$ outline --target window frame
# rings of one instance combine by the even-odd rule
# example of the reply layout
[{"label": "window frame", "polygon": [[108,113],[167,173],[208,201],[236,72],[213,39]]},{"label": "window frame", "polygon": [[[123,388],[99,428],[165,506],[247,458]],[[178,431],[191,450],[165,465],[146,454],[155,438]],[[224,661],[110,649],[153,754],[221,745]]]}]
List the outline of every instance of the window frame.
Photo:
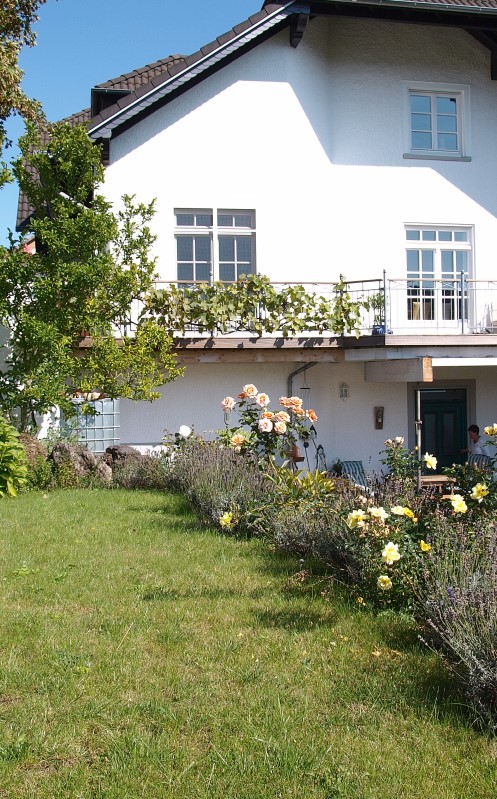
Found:
[{"label": "window frame", "polygon": [[[411,81],[403,81],[403,118],[404,150],[403,157],[407,159],[430,160],[443,160],[467,162],[471,161],[470,92],[470,85]],[[438,97],[455,97],[457,102],[458,138],[458,149],[453,151],[434,148],[429,149],[413,148],[412,143],[411,110],[411,96],[417,94],[429,96],[434,101]],[[432,126],[431,130],[432,134],[436,135],[436,126]],[[432,114],[436,119],[436,110],[432,110]]]},{"label": "window frame", "polygon": [[[241,274],[256,274],[256,213],[254,209],[227,209],[223,207],[202,208],[204,207],[190,208],[179,207],[174,209],[174,234],[176,250],[176,282],[178,286],[190,286],[207,281],[195,279],[195,260],[193,261],[194,267],[193,280],[179,279],[179,264],[188,262],[178,260],[178,240],[182,237],[202,236],[209,237],[210,245],[210,263],[210,268],[209,283],[221,280],[226,283],[236,282]],[[246,263],[243,258],[238,258],[238,238],[249,238],[251,242],[251,249],[250,272],[241,272],[236,265]],[[221,238],[235,238],[234,257],[233,262],[226,259],[221,260],[220,245]],[[220,275],[221,266],[230,263],[234,263],[235,275],[233,280],[222,279]],[[178,218],[182,215],[194,216],[193,225],[178,224]],[[197,225],[197,216],[211,216],[211,225]],[[249,225],[236,225],[236,216],[249,217]],[[222,216],[226,217],[231,216],[233,224],[219,224],[219,220]]]},{"label": "window frame", "polygon": [[[408,325],[421,323],[429,327],[452,327],[463,318],[467,321],[472,310],[468,306],[467,289],[462,297],[457,279],[460,273],[454,267],[451,278],[444,266],[444,252],[458,253],[463,252],[467,253],[467,268],[465,272],[466,281],[473,279],[474,267],[474,225],[425,224],[404,224],[405,270],[407,290],[406,321]],[[409,265],[409,251],[417,251],[421,254],[417,276]],[[423,252],[433,252],[433,272],[423,271]],[[419,239],[408,238],[408,232],[419,232]],[[423,233],[435,233],[435,239],[424,238]],[[456,240],[456,234],[465,234],[466,240]],[[419,308],[419,317],[414,313],[413,309],[416,302]],[[439,234],[451,234],[451,240],[441,238]],[[410,283],[419,283],[417,288]]]}]

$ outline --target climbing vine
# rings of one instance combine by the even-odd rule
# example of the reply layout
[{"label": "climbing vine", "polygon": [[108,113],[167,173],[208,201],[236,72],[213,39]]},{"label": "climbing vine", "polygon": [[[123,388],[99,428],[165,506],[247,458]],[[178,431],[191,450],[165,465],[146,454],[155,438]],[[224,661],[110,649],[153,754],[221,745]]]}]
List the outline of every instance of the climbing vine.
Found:
[{"label": "climbing vine", "polygon": [[219,334],[250,332],[258,336],[268,333],[279,333],[285,338],[307,332],[339,335],[350,334],[359,336],[361,331],[361,315],[363,310],[370,310],[367,298],[353,299],[343,279],[333,285],[333,297],[327,298],[315,292],[309,292],[301,285],[289,285],[277,289],[266,276],[247,275],[232,283],[215,282],[211,284],[200,284],[190,287],[182,287],[172,284],[167,288],[153,291],[147,299],[147,313],[172,334],[183,335],[193,332]]}]

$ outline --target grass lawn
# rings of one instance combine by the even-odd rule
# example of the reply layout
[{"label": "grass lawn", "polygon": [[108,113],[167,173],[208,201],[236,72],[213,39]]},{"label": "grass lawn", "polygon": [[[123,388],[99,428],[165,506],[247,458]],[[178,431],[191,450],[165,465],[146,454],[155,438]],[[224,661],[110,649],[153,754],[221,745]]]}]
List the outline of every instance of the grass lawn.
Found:
[{"label": "grass lawn", "polygon": [[157,493],[77,490],[49,494],[26,493],[15,500],[1,500],[0,579],[0,797],[8,799],[139,799],[278,799],[385,799],[494,799],[497,795],[497,743],[471,729],[456,688],[434,655],[420,645],[408,622],[390,615],[376,617],[318,575],[302,582],[296,576],[298,561],[274,554],[260,541],[237,541],[202,528],[180,498]]}]

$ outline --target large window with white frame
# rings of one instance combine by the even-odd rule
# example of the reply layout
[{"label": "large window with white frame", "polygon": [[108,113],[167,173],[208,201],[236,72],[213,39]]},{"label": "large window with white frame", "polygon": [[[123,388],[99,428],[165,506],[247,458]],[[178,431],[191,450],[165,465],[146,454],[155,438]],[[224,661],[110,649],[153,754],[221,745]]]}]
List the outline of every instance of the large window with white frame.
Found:
[{"label": "large window with white frame", "polygon": [[218,280],[225,282],[234,282],[243,274],[255,274],[255,210],[205,209],[175,209],[175,229],[177,260],[177,280],[179,285],[190,285],[200,282],[212,282]]},{"label": "large window with white frame", "polygon": [[466,283],[472,272],[472,229],[468,227],[428,226],[405,226],[406,248],[407,290],[407,320],[411,322],[422,322],[448,326],[452,323],[468,319],[468,305]]},{"label": "large window with white frame", "polygon": [[469,95],[469,86],[457,84],[406,83],[404,85],[405,123],[405,157],[430,158],[456,160],[469,160],[470,136]]}]

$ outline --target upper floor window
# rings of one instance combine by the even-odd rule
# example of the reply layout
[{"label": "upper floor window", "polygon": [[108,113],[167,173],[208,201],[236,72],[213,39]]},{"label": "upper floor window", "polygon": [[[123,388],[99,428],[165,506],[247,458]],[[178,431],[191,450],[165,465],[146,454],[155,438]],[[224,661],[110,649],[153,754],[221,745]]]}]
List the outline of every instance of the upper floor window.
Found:
[{"label": "upper floor window", "polygon": [[448,323],[468,317],[466,289],[466,279],[471,276],[471,259],[472,253],[471,228],[430,226],[422,227],[407,226],[406,232],[407,300],[407,320],[414,321]]},{"label": "upper floor window", "polygon": [[234,282],[243,274],[255,274],[255,212],[250,210],[202,209],[177,209],[175,213],[176,221],[177,275],[178,283],[187,284],[219,280],[225,282]]},{"label": "upper floor window", "polygon": [[406,83],[405,88],[406,119],[405,138],[405,157],[432,158],[455,160],[460,159],[468,160],[469,146],[469,87],[463,85]]}]

